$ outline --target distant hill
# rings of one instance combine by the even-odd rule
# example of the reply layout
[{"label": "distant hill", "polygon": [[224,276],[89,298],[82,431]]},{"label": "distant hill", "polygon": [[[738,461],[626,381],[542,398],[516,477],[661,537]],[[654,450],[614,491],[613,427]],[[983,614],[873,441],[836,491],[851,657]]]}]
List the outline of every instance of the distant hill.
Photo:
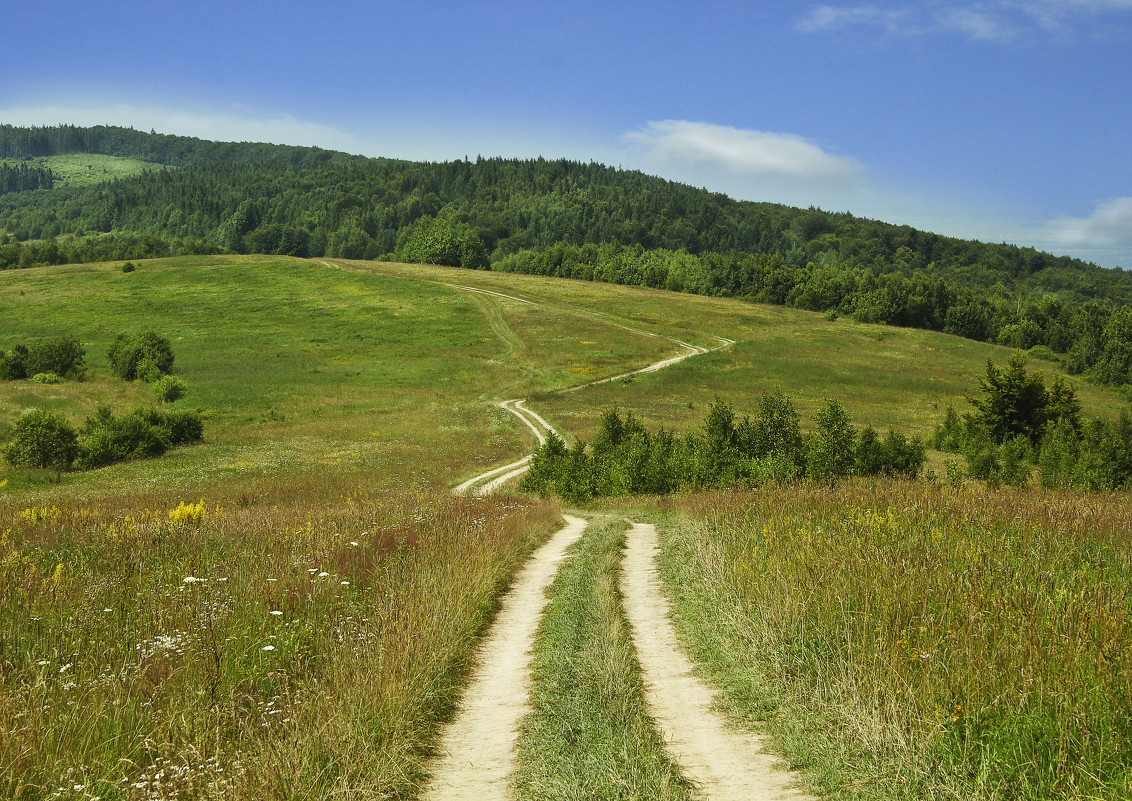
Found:
[{"label": "distant hill", "polygon": [[368,158],[310,147],[217,142],[103,126],[24,128],[0,125],[0,158],[17,161],[68,153],[89,153],[148,161],[164,168],[91,186],[33,187],[0,195],[0,267],[213,252],[248,252],[315,257],[420,261],[638,284],[706,294],[728,295],[851,316],[862,320],[933,329],[1025,348],[1041,346],[1062,354],[1067,368],[1116,385],[1132,380],[1132,273],[1016,246],[963,240],[841,213],[743,201],[644,174],[594,163],[496,158],[430,163]]}]

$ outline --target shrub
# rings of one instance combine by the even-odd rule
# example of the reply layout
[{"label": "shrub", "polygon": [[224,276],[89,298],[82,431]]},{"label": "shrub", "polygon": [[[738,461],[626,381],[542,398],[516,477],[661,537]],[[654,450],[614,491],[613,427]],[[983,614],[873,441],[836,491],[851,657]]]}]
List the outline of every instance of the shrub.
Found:
[{"label": "shrub", "polygon": [[63,377],[53,372],[41,372],[31,376],[30,381],[42,384],[59,384],[65,381]]},{"label": "shrub", "polygon": [[27,366],[28,350],[25,346],[17,344],[13,348],[11,353],[0,352],[0,380],[18,380],[27,378]]},{"label": "shrub", "polygon": [[200,441],[203,437],[203,418],[199,412],[188,410],[178,410],[165,413],[162,427],[168,432],[173,445],[182,445]]},{"label": "shrub", "polygon": [[165,375],[153,382],[153,390],[155,401],[159,403],[171,403],[183,398],[187,388],[185,383],[179,378],[175,376]]},{"label": "shrub", "polygon": [[1056,364],[1060,364],[1061,360],[1059,356],[1050,348],[1044,345],[1035,345],[1026,352],[1030,358],[1051,362]]},{"label": "shrub", "polygon": [[163,455],[173,444],[171,436],[167,430],[152,423],[144,409],[137,409],[120,417],[115,417],[106,410],[101,410],[93,425],[88,419],[88,435],[82,450],[82,462],[87,467],[99,467],[130,459],[146,458]]},{"label": "shrub", "polygon": [[854,464],[856,431],[852,428],[847,412],[837,400],[827,400],[826,405],[815,417],[816,431],[811,441],[807,457],[807,474],[813,479],[830,481],[850,473]]},{"label": "shrub", "polygon": [[132,262],[127,262],[122,265],[121,269],[123,273],[129,273],[135,271],[136,267]]},{"label": "shrub", "polygon": [[58,335],[32,344],[27,350],[25,375],[32,376],[43,373],[53,373],[63,377],[78,380],[85,376],[85,349],[78,338],[73,335]]},{"label": "shrub", "polygon": [[149,329],[145,329],[131,334],[119,334],[107,352],[113,374],[126,380],[140,379],[150,381],[154,381],[171,371],[174,361],[174,356],[169,339]]},{"label": "shrub", "polygon": [[70,468],[79,453],[77,432],[62,415],[37,409],[33,409],[22,415],[13,428],[12,438],[4,450],[5,459],[14,467],[48,468],[56,470],[57,474]]}]

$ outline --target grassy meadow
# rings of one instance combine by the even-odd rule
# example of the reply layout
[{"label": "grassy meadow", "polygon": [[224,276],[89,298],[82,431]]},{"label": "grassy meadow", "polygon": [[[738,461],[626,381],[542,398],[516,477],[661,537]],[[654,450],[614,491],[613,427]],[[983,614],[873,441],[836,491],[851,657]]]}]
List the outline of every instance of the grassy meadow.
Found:
[{"label": "grassy meadow", "polygon": [[[924,330],[857,323],[847,317],[829,321],[824,315],[795,309],[633,287],[505,273],[457,271],[426,266],[358,263],[360,269],[427,276],[527,298],[558,315],[569,315],[633,327],[715,350],[660,371],[564,394],[536,389],[529,396],[532,406],[559,424],[562,430],[589,440],[596,430],[602,413],[616,403],[652,427],[663,425],[680,431],[698,425],[715,397],[726,401],[740,414],[752,410],[761,394],[781,388],[795,403],[805,429],[828,397],[840,400],[857,425],[871,425],[883,432],[890,427],[921,438],[931,433],[951,403],[960,413],[970,409],[965,396],[976,394],[988,359],[1001,368],[1009,361],[1013,349]],[[1112,416],[1128,404],[1116,392],[1073,378],[1086,415]],[[1061,371],[1053,364],[1032,359],[1028,369],[1043,371],[1048,378]],[[659,342],[664,357],[681,352],[670,342]],[[721,348],[717,336],[735,340],[737,344]]]},{"label": "grassy meadow", "polygon": [[36,167],[50,169],[56,179],[56,186],[90,186],[116,179],[128,177],[164,167],[151,163],[130,158],[110,156],[98,154],[75,153],[71,154],[60,154],[23,160],[3,160],[10,164],[30,164]]},{"label": "grassy meadow", "polygon": [[[205,411],[205,442],[153,459],[55,476],[0,466],[0,797],[17,799],[414,798],[440,722],[450,715],[477,641],[517,566],[559,523],[558,503],[508,495],[483,499],[450,497],[450,486],[531,451],[530,432],[492,402],[519,397],[569,435],[591,438],[602,412],[615,402],[652,426],[697,426],[715,396],[744,414],[764,391],[780,388],[793,398],[806,426],[825,397],[839,398],[857,423],[927,435],[951,402],[962,412],[988,359],[1005,365],[1010,350],[926,332],[866,325],[783,308],[618,286],[418,265],[217,256],[144,261],[130,274],[108,263],[0,272],[0,348],[69,332],[87,345],[87,380],[53,385],[0,381],[0,442],[24,408],[60,411],[78,426],[102,404],[121,412],[152,400],[150,386],[111,378],[105,352],[117,333],[148,326],[170,338],[188,394],[175,406]],[[1129,498],[1112,496],[879,481],[772,488],[756,493],[606,502],[601,511],[655,519],[664,534],[665,573],[689,645],[738,721],[769,729],[817,788],[835,798],[1120,798],[1129,796]],[[611,759],[587,766],[582,748],[519,778],[523,794],[571,786],[569,775],[679,796],[685,789],[659,756],[645,771],[631,751],[608,752],[648,738],[615,591],[621,524],[595,525],[560,578],[540,639],[536,705],[547,713],[526,728],[525,753],[583,734]],[[671,341],[650,333],[714,349],[725,336],[737,343],[655,373],[566,393],[557,391],[641,367],[680,351]],[[1084,384],[1079,390],[1086,414],[1113,414],[1118,396]],[[605,694],[566,702],[596,684]]]},{"label": "grassy meadow", "polygon": [[687,647],[707,678],[721,691],[725,709],[738,724],[770,732],[776,747],[822,797],[873,799],[1123,799],[1132,796],[1132,656],[1127,647],[1132,635],[1132,504],[1128,496],[926,485],[924,481],[852,481],[833,488],[794,485],[749,493],[704,495],[638,504],[633,513],[658,520],[663,536],[662,570]]}]

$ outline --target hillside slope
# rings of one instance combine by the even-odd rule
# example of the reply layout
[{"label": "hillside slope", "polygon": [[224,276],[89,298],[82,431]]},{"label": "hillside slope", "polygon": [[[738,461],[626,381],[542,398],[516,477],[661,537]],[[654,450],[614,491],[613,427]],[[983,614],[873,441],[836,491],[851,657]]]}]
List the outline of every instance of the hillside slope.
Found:
[{"label": "hillside slope", "polygon": [[1126,384],[1132,375],[1132,274],[1023,248],[966,241],[849,215],[738,200],[632,171],[568,161],[482,159],[429,164],[364,158],[318,149],[243,143],[220,143],[106,127],[27,129],[0,126],[0,157],[28,158],[61,153],[87,152],[152,161],[167,168],[99,185],[9,192],[0,201],[0,268],[195,253],[228,252],[361,259],[389,258],[628,283],[710,295],[726,295],[855,317],[859,320],[942,331],[1023,348],[1041,345],[1063,354],[1072,373],[1090,372],[1104,383]]}]

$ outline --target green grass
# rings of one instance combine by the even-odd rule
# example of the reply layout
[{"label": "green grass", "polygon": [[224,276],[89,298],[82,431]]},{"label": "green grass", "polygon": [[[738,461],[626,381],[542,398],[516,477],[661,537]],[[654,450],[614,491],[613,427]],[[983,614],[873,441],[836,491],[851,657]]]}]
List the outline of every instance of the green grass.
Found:
[{"label": "green grass", "polygon": [[[0,418],[6,426],[22,409],[37,405],[65,412],[77,423],[103,403],[124,407],[149,400],[149,387],[110,379],[105,352],[116,333],[148,325],[171,338],[177,360],[174,370],[190,387],[180,406],[204,408],[209,415],[204,446],[182,450],[159,462],[137,463],[66,477],[71,486],[109,482],[175,481],[195,493],[244,473],[301,474],[315,469],[336,472],[371,471],[378,482],[441,485],[526,453],[528,437],[522,426],[487,401],[522,396],[533,388],[560,387],[619,370],[619,360],[650,361],[657,341],[603,325],[582,326],[580,317],[550,315],[501,299],[498,304],[513,341],[502,339],[477,302],[497,303],[495,299],[437,285],[411,276],[328,269],[318,262],[258,257],[194,257],[142,263],[138,270],[124,275],[115,265],[84,265],[9,272],[0,277],[0,314],[12,322],[0,336],[0,349],[62,331],[74,333],[87,345],[88,381],[47,387],[20,382],[0,383]],[[516,341],[529,356],[507,358]],[[601,337],[603,351],[580,343]]]},{"label": "green grass", "polygon": [[689,786],[665,751],[663,742],[646,710],[642,680],[618,588],[620,557],[625,542],[625,523],[606,518],[592,524],[561,568],[549,592],[550,599],[534,645],[532,711],[523,721],[519,747],[520,768],[514,777],[519,799],[687,799]]},{"label": "green grass", "polygon": [[[579,315],[593,320],[625,324],[713,349],[720,345],[713,335],[734,339],[738,344],[678,364],[661,371],[562,395],[544,391],[530,395],[532,405],[576,435],[591,439],[602,412],[615,404],[632,411],[648,425],[684,429],[697,424],[715,396],[727,401],[740,413],[752,410],[762,393],[780,388],[792,397],[806,427],[826,398],[840,399],[858,425],[871,425],[882,431],[892,427],[911,435],[927,436],[942,418],[949,403],[961,412],[970,408],[965,396],[979,393],[978,376],[984,375],[987,359],[1004,366],[1014,350],[930,331],[857,323],[845,317],[830,321],[821,314],[783,307],[583,281],[411,265],[382,265],[367,268],[472,285],[537,301],[557,315]],[[1077,388],[1086,415],[1112,416],[1128,404],[1116,391],[1069,377]],[[1051,375],[1063,373],[1052,364],[1033,360],[1028,367]],[[659,356],[674,355],[680,350],[669,343],[661,343]],[[638,368],[651,362],[647,359],[631,363]]]},{"label": "green grass", "polygon": [[684,642],[705,674],[721,690],[727,712],[740,724],[769,732],[777,748],[829,797],[851,799],[952,798],[973,799],[1124,799],[1132,795],[1132,657],[1125,646],[1132,632],[1127,601],[1132,589],[1128,567],[1131,524],[1129,496],[931,488],[921,482],[851,482],[835,489],[800,486],[755,494],[689,496],[668,505],[669,512],[637,510],[663,519],[662,573],[673,599]]},{"label": "green grass", "polygon": [[[120,411],[151,400],[150,386],[110,378],[105,352],[116,333],[148,325],[171,338],[188,395],[176,405],[206,410],[205,442],[162,457],[54,477],[0,467],[0,723],[0,796],[40,800],[69,774],[115,799],[111,786],[178,765],[198,782],[183,793],[220,792],[215,765],[231,769],[231,799],[413,795],[439,721],[450,713],[475,642],[516,566],[553,527],[557,506],[511,498],[451,500],[447,487],[530,452],[530,432],[490,401],[521,397],[568,434],[591,438],[602,412],[615,402],[652,426],[696,425],[716,395],[743,414],[764,391],[781,388],[794,398],[806,424],[824,397],[840,398],[857,423],[926,435],[951,401],[962,411],[989,359],[1005,364],[1010,350],[922,331],[862,325],[794,310],[619,286],[425,266],[234,256],[143,261],[128,275],[115,263],[0,272],[0,349],[54,333],[74,333],[87,345],[88,380],[57,385],[0,382],[0,439],[22,409],[41,405],[79,422],[103,403]],[[636,508],[659,519],[667,508],[666,575],[678,599],[687,643],[723,688],[734,716],[776,730],[786,752],[837,797],[1118,797],[1126,789],[1127,667],[1124,650],[1096,644],[1128,641],[1113,609],[1128,588],[1127,497],[876,484],[775,488],[760,494],[669,499]],[[661,759],[636,699],[639,689],[616,601],[617,525],[589,534],[555,590],[559,622],[540,641],[542,709],[564,713],[526,740],[525,793],[591,783],[628,796],[684,792]],[[655,373],[563,394],[558,390],[646,365],[678,351],[670,342],[618,328],[624,325],[714,348],[713,333],[738,343]],[[1082,385],[1086,414],[1110,414],[1124,404],[1114,392]],[[201,499],[209,512],[199,524],[177,527],[168,512]],[[583,736],[596,747],[541,754],[541,741]],[[914,667],[907,633],[931,648],[933,672]],[[446,286],[457,283],[526,298],[536,306]],[[350,585],[313,582],[321,571]],[[955,594],[968,578],[971,597]]]},{"label": "green grass", "polygon": [[87,186],[121,178],[125,178],[155,169],[166,169],[159,165],[135,159],[94,154],[62,154],[23,160],[8,159],[3,162],[10,164],[26,163],[38,167],[51,169],[56,179],[56,186]]}]

